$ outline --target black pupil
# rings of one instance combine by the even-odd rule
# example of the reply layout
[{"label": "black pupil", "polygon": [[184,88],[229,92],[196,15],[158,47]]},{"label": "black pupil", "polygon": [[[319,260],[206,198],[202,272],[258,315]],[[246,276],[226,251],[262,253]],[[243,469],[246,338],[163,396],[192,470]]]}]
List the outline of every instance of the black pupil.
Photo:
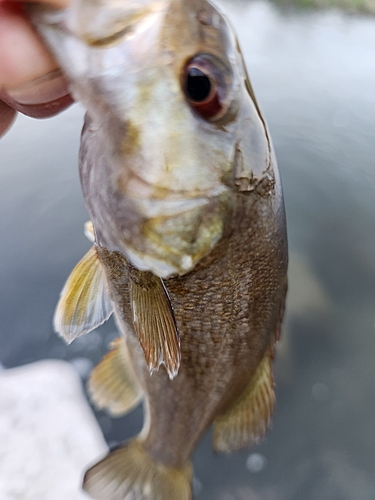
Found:
[{"label": "black pupil", "polygon": [[188,73],[187,80],[187,91],[190,97],[193,101],[200,102],[205,100],[209,96],[211,88],[211,84],[209,79],[202,71],[197,68],[191,67]]}]

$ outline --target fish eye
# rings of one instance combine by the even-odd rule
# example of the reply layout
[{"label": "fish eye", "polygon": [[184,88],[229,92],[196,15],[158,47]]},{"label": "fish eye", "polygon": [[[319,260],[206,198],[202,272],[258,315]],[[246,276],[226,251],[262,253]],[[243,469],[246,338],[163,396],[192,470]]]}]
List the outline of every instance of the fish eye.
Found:
[{"label": "fish eye", "polygon": [[182,86],[188,102],[193,109],[203,118],[209,121],[214,121],[222,117],[228,108],[226,101],[228,92],[223,70],[217,66],[209,55],[198,55],[188,61],[184,68],[182,75]]},{"label": "fish eye", "polygon": [[191,100],[197,103],[204,101],[209,97],[212,85],[208,76],[202,71],[198,68],[193,66],[189,70],[187,75],[187,79],[186,86],[187,93]]}]

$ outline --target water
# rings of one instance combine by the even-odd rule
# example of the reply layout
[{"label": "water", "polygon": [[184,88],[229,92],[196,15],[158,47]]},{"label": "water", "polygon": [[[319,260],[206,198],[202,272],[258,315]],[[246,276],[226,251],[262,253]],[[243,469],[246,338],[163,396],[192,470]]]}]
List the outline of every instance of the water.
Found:
[{"label": "water", "polygon": [[[195,455],[195,487],[197,500],[369,500],[375,498],[375,426],[374,422],[375,282],[375,19],[330,12],[307,12],[279,11],[268,3],[224,4],[238,32],[254,87],[271,129],[284,184],[291,257],[290,288],[286,321],[276,364],[278,406],[272,428],[262,446],[230,456],[211,455],[210,433],[202,441]],[[116,332],[111,322],[68,347],[52,333],[51,319],[61,286],[72,268],[90,246],[83,234],[83,225],[87,218],[81,195],[76,166],[82,111],[77,105],[56,119],[39,122],[20,116],[12,131],[0,141],[0,276],[0,364],[6,368],[50,357],[70,360],[83,378],[99,359]],[[123,419],[111,420],[102,412],[98,412],[99,421],[111,446],[136,433],[140,428],[142,415],[139,409]]]}]

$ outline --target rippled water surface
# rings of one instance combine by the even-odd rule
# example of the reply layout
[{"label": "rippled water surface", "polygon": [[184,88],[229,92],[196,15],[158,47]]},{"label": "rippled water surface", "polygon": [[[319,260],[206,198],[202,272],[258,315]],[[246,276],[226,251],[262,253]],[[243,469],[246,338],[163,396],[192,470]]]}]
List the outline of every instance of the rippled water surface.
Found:
[{"label": "rippled water surface", "polygon": [[[195,455],[196,498],[208,500],[369,500],[375,498],[374,354],[375,350],[375,19],[351,16],[334,12],[302,13],[279,11],[267,3],[223,4],[238,32],[254,88],[269,123],[284,184],[290,246],[290,292],[282,343],[279,347],[276,366],[278,404],[272,428],[263,444],[255,449],[230,456],[211,455],[210,434],[204,438]],[[72,268],[90,246],[83,235],[83,224],[87,219],[77,175],[77,152],[83,111],[77,106],[55,119],[37,122],[21,116],[11,131],[0,143],[0,346],[0,362],[7,368],[43,358],[69,359],[84,377],[101,356],[115,332],[113,322],[67,346],[52,332],[51,319],[61,286]],[[141,410],[113,421],[102,412],[98,413],[99,421],[110,444],[135,434],[141,426]]]}]

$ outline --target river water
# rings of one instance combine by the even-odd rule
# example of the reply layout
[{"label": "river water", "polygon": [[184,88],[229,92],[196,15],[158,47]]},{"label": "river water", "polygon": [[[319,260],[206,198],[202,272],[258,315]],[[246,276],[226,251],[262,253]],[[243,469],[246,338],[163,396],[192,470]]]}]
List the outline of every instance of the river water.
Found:
[{"label": "river water", "polygon": [[[334,12],[279,10],[265,2],[223,4],[237,30],[255,91],[268,121],[276,150],[284,186],[290,246],[290,290],[283,336],[276,359],[277,407],[272,428],[264,442],[254,449],[229,456],[211,454],[210,433],[203,439],[194,457],[196,500],[369,500],[375,498],[375,396],[374,392],[375,312],[375,19]],[[46,358],[57,358],[69,360],[85,379],[92,366],[99,361],[108,343],[116,334],[114,324],[109,322],[99,329],[67,346],[52,332],[51,320],[60,289],[71,269],[91,245],[83,236],[83,224],[87,219],[77,175],[77,152],[83,112],[78,105],[48,121],[36,121],[20,116],[12,130],[0,141],[0,362],[7,368]],[[141,425],[141,409],[123,418],[112,421],[103,411],[96,414],[110,445],[136,434]]]}]

